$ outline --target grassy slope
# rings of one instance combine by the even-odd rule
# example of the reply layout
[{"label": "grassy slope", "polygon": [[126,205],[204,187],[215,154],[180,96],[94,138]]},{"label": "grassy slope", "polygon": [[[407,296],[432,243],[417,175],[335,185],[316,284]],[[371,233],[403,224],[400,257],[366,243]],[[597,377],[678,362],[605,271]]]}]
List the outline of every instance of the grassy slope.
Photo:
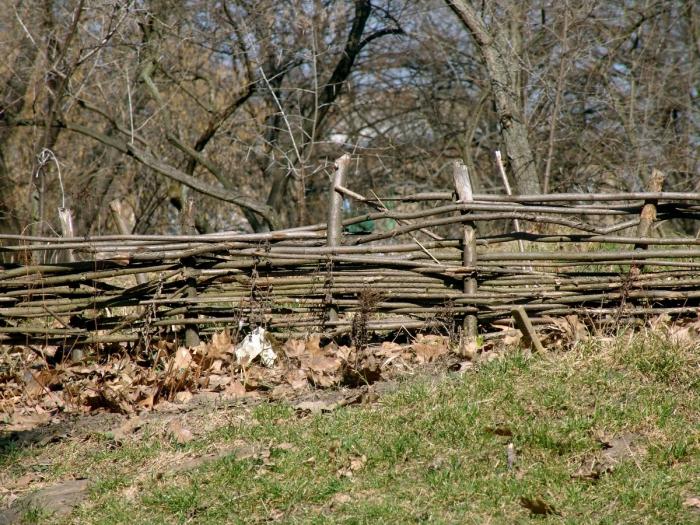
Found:
[{"label": "grassy slope", "polygon": [[[326,415],[298,418],[288,405],[268,404],[257,407],[248,416],[229,414],[227,423],[186,445],[177,445],[152,436],[110,451],[105,443],[79,444],[60,469],[64,475],[88,470],[97,480],[89,502],[70,516],[68,523],[250,523],[276,521],[287,523],[525,523],[531,519],[520,498],[542,498],[561,514],[542,516],[539,521],[558,523],[698,523],[700,515],[682,505],[687,497],[700,495],[700,393],[698,348],[679,348],[653,337],[629,339],[620,338],[608,349],[590,343],[565,354],[529,357],[513,352],[459,376],[411,379],[373,407],[347,407]],[[237,458],[235,454],[190,471],[157,477],[146,470],[158,459],[187,452],[200,452],[219,444],[240,440],[270,450],[269,457]],[[639,446],[612,471],[594,481],[571,478],[584,461],[600,451],[599,435],[619,435],[635,432]],[[505,446],[512,440],[517,450],[516,469],[508,471]],[[493,428],[512,432],[512,437],[495,435]]]}]

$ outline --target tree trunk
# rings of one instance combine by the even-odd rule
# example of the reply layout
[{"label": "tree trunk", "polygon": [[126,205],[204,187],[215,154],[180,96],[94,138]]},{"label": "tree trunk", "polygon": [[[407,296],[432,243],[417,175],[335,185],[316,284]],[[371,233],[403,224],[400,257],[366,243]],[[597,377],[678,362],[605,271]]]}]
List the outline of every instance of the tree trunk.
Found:
[{"label": "tree trunk", "polygon": [[455,12],[474,39],[482,55],[489,76],[500,126],[500,132],[518,193],[523,194],[540,194],[541,190],[532,149],[529,142],[519,84],[519,72],[521,68],[516,50],[509,40],[507,30],[498,27],[495,21],[489,28],[468,0],[445,0],[449,7]]}]

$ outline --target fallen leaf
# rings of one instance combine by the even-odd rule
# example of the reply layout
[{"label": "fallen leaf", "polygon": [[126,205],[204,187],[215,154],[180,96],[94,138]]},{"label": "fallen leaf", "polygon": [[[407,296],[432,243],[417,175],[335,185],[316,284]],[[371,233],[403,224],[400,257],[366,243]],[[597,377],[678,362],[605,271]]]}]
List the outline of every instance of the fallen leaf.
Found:
[{"label": "fallen leaf", "polygon": [[416,356],[416,361],[420,363],[429,363],[434,361],[448,352],[447,346],[435,344],[419,342],[416,342],[410,345]]},{"label": "fallen leaf", "polygon": [[610,472],[614,470],[620,462],[635,455],[644,454],[646,450],[638,444],[641,437],[639,434],[631,433],[627,433],[617,437],[601,437],[599,441],[603,449],[592,457],[586,458],[577,471],[572,474],[572,478],[594,480],[598,479],[602,475]]},{"label": "fallen leaf", "polygon": [[700,513],[700,497],[689,497],[684,500],[683,505],[683,506],[687,507],[694,512],[699,513]]},{"label": "fallen leaf", "polygon": [[208,346],[209,346],[211,356],[220,356],[226,353],[232,353],[234,349],[230,335],[227,330],[220,332],[213,333],[212,339]]},{"label": "fallen leaf", "polygon": [[185,347],[179,347],[174,357],[172,364],[172,369],[177,373],[181,374],[187,370],[192,362],[192,356],[189,349]]},{"label": "fallen leaf", "polygon": [[500,436],[509,437],[513,437],[513,432],[508,426],[504,425],[497,425],[493,427],[485,427],[486,432],[496,435]]},{"label": "fallen leaf", "polygon": [[334,410],[340,406],[336,401],[330,400],[315,400],[313,401],[304,401],[296,404],[294,407],[296,411],[302,413],[319,414],[323,412],[329,412]]},{"label": "fallen leaf", "polygon": [[343,477],[353,477],[355,473],[362,469],[365,465],[367,461],[367,457],[363,454],[364,455],[354,455],[350,457],[348,463],[337,471],[337,474]]},{"label": "fallen leaf", "polygon": [[349,503],[352,501],[352,497],[348,494],[342,493],[337,493],[332,497],[330,504],[331,507],[335,507],[344,505]]},{"label": "fallen leaf", "polygon": [[340,392],[332,396],[327,396],[319,400],[311,400],[303,401],[294,405],[295,410],[301,414],[316,414],[324,412],[329,412],[343,406],[347,406],[361,402],[363,392],[353,391],[350,395],[346,395]]},{"label": "fallen leaf", "polygon": [[226,394],[234,398],[241,398],[246,396],[246,390],[244,386],[238,381],[231,381],[225,390]]},{"label": "fallen leaf", "polygon": [[189,391],[185,390],[186,391],[181,391],[176,393],[174,399],[176,403],[181,404],[187,404],[193,398],[193,394]]},{"label": "fallen leaf", "polygon": [[187,428],[183,426],[181,422],[177,419],[172,419],[169,425],[169,430],[175,440],[177,444],[183,444],[192,441],[194,437],[191,431]]},{"label": "fallen leaf", "polygon": [[135,432],[143,426],[143,420],[138,417],[131,417],[118,427],[112,430],[111,433],[113,437],[116,442],[120,442],[124,441],[127,437]]},{"label": "fallen leaf", "polygon": [[282,348],[283,351],[288,358],[297,358],[305,354],[306,350],[306,344],[304,341],[297,339],[288,339],[284,344]]},{"label": "fallen leaf", "polygon": [[532,498],[526,497],[520,497],[520,504],[524,507],[528,509],[533,515],[561,515],[554,507],[544,501],[542,498],[536,496]]}]

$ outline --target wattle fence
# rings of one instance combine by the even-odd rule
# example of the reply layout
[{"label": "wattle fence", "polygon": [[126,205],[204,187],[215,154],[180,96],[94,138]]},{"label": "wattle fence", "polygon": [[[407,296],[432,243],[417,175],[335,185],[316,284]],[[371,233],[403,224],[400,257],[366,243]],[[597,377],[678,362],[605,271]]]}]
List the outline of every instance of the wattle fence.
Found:
[{"label": "wattle fence", "polygon": [[[369,331],[457,331],[473,338],[512,322],[513,311],[521,308],[534,325],[555,316],[576,314],[587,322],[602,324],[664,313],[674,316],[697,315],[700,308],[700,240],[696,234],[681,232],[700,218],[700,193],[661,193],[662,175],[655,171],[648,193],[514,195],[473,195],[465,166],[454,163],[455,191],[382,198],[363,196],[343,186],[349,159],[343,156],[337,163],[326,223],[266,233],[249,234],[227,233],[191,236],[111,235],[96,237],[55,237],[0,235],[0,344],[61,345],[132,342],[147,345],[159,339],[176,339],[190,345],[206,334],[226,328],[238,332],[242,327],[260,325],[283,335],[300,336],[314,332],[334,336],[351,332],[359,317]],[[377,211],[342,220],[342,199],[353,199]],[[355,228],[360,224],[372,224],[374,228]]]}]

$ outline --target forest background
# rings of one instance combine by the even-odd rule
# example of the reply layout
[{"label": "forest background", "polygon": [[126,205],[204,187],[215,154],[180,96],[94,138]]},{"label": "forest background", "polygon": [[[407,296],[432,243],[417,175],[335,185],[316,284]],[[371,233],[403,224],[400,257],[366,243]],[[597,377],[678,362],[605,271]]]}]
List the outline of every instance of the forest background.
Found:
[{"label": "forest background", "polygon": [[107,204],[116,199],[126,204],[128,227],[135,233],[201,233],[225,230],[259,231],[323,221],[333,161],[345,152],[354,156],[347,187],[392,195],[452,188],[451,160],[462,159],[469,168],[477,193],[505,193],[492,153],[503,149],[511,184],[518,193],[641,191],[652,167],[666,172],[666,190],[700,192],[700,6],[691,0],[536,1],[398,0],[13,0],[0,14],[0,228],[0,233],[51,235],[60,232],[58,208],[72,209],[76,236],[116,233]]}]

